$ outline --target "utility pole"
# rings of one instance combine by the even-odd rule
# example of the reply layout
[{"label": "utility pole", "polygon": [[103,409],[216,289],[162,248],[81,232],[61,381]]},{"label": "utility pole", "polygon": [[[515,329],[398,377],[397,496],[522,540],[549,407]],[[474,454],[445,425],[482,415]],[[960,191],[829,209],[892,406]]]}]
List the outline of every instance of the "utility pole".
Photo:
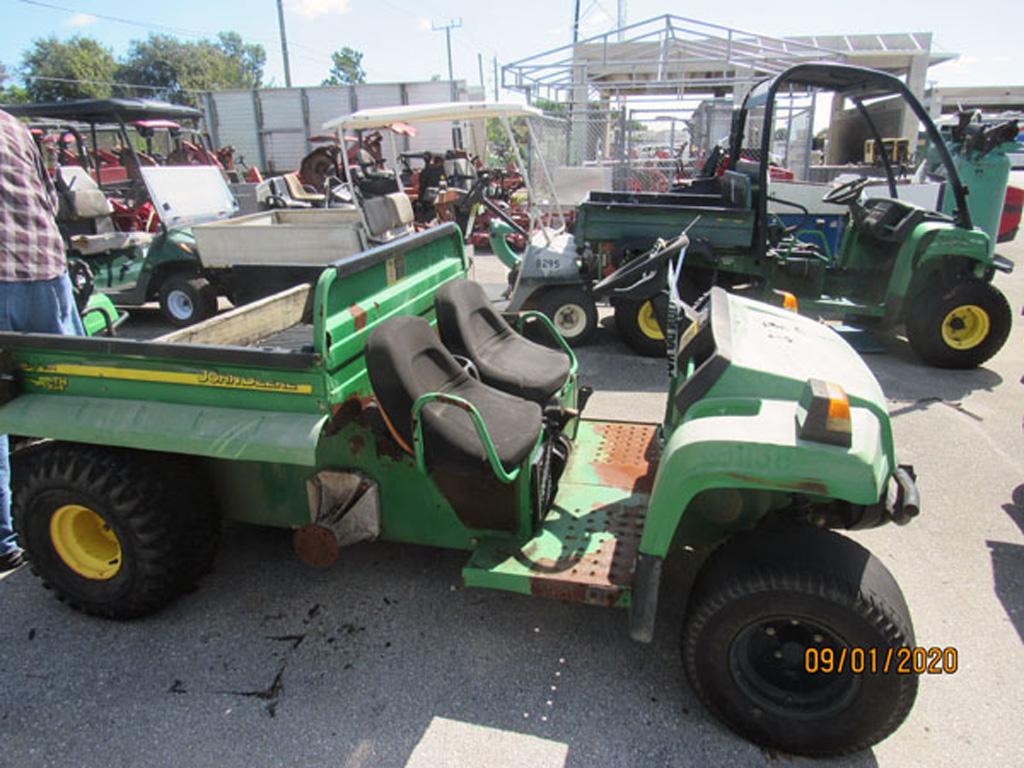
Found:
[{"label": "utility pole", "polygon": [[451,42],[451,30],[462,27],[462,20],[460,17],[458,21],[450,20],[446,25],[437,25],[432,23],[432,31],[444,31],[446,35],[446,39],[448,66],[448,76],[449,81],[454,81]]},{"label": "utility pole", "polygon": [[482,53],[478,52],[478,64],[480,85],[483,92],[483,97],[486,101],[486,87],[485,82],[483,62]]},{"label": "utility pole", "polygon": [[617,0],[617,17],[618,41],[622,43],[623,37],[622,28],[627,25],[627,19],[626,0]]},{"label": "utility pole", "polygon": [[575,45],[578,41],[578,36],[580,16],[580,0],[575,0],[574,9],[573,34],[573,44]]},{"label": "utility pole", "polygon": [[286,87],[291,87],[292,85],[286,35],[284,14],[283,7],[283,0],[277,0],[277,6],[283,63]]},{"label": "utility pole", "polygon": [[[446,41],[448,65],[448,78],[450,82],[451,96],[452,101],[457,101],[457,91],[454,79],[452,55],[451,42],[451,31],[462,26],[461,16],[457,21],[450,19],[446,25],[437,25],[432,22],[432,31],[444,31],[446,36]],[[457,148],[461,148],[462,144],[461,137],[461,128],[458,121],[452,122],[452,137],[453,147]]]}]

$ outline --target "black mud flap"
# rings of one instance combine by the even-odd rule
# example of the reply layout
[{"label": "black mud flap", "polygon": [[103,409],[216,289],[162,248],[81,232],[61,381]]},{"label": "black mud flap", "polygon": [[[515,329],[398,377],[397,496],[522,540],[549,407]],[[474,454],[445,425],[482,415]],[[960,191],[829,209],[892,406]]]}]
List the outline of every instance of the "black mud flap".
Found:
[{"label": "black mud flap", "polygon": [[653,638],[662,568],[664,560],[657,556],[639,553],[635,570],[629,619],[630,625],[630,637],[639,642],[650,643]]}]

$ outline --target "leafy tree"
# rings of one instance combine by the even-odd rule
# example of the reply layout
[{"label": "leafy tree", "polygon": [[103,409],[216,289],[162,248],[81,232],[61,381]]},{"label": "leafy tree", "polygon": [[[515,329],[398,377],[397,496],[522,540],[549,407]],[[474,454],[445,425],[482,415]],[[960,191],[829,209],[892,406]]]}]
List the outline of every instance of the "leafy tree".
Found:
[{"label": "leafy tree", "polygon": [[263,72],[266,62],[266,51],[261,44],[246,44],[238,33],[233,32],[222,32],[218,34],[218,45],[227,57],[235,61],[239,69],[239,79],[247,83],[247,87],[257,88],[263,85]]},{"label": "leafy tree", "polygon": [[366,79],[366,73],[362,66],[363,53],[346,46],[332,53],[332,64],[329,77],[322,81],[322,85],[339,85],[365,83]]},{"label": "leafy tree", "polygon": [[220,33],[217,43],[209,40],[182,41],[168,35],[151,34],[146,40],[133,41],[119,71],[119,80],[126,83],[146,85],[164,90],[166,98],[179,103],[195,104],[196,91],[256,87],[261,84],[266,55],[262,45],[245,43],[237,32]]},{"label": "leafy tree", "polygon": [[24,103],[29,100],[28,94],[24,88],[12,82],[12,78],[5,65],[0,61],[0,104],[15,104]]},{"label": "leafy tree", "polygon": [[118,68],[111,50],[92,38],[77,36],[63,42],[52,36],[45,38],[36,39],[23,56],[22,67],[26,83],[26,94],[32,101],[70,100],[80,98],[103,98],[111,96],[112,89],[109,83],[113,81]]}]

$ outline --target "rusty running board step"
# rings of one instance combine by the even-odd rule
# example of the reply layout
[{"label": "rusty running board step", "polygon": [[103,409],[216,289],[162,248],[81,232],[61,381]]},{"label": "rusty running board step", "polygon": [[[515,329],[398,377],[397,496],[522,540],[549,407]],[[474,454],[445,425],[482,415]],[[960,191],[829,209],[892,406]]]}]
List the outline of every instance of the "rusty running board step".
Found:
[{"label": "rusty running board step", "polygon": [[657,448],[654,425],[583,421],[575,449],[562,480],[555,503],[535,537],[518,547],[502,539],[483,540],[463,571],[464,584],[608,607],[627,607],[630,603],[634,570],[645,519],[650,488],[657,462]]}]

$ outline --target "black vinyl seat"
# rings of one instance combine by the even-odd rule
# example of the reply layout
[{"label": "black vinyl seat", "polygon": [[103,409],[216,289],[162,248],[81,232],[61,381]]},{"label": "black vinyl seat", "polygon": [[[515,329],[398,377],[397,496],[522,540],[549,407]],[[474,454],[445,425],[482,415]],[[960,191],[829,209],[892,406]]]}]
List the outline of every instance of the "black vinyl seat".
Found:
[{"label": "black vinyl seat", "polygon": [[451,280],[435,292],[435,304],[438,326],[443,343],[452,353],[468,358],[477,368],[483,382],[502,391],[544,405],[565,385],[570,373],[570,359],[562,350],[554,350],[526,339],[514,330],[493,307],[484,290],[478,283],[466,280]]},{"label": "black vinyl seat", "polygon": [[[473,379],[442,345],[430,325],[421,317],[403,316],[385,321],[370,334],[365,349],[367,369],[372,388],[390,426],[410,451],[413,447],[412,406],[419,397],[432,391],[462,397],[477,408],[496,448],[497,455],[506,471],[511,471],[526,459],[541,433],[543,413],[537,404],[504,393]],[[426,461],[429,469],[461,473],[492,473],[485,451],[469,413],[453,405],[435,401],[426,405],[421,412]]]}]

